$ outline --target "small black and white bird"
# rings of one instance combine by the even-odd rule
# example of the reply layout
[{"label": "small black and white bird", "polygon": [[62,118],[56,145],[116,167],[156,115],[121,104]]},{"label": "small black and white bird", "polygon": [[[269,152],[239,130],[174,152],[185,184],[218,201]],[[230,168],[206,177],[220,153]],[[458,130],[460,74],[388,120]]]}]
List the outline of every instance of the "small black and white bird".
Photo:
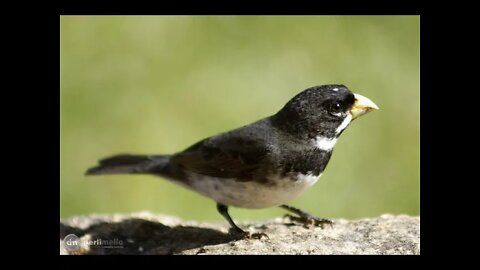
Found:
[{"label": "small black and white bird", "polygon": [[345,85],[322,85],[308,88],[294,97],[279,111],[275,114],[245,126],[201,140],[183,151],[168,155],[118,155],[101,160],[98,166],[88,169],[86,175],[123,174],[147,174],[158,175],[215,200],[219,213],[226,218],[234,232],[246,237],[261,237],[260,233],[251,235],[238,227],[228,213],[228,206],[256,209],[279,206],[295,214],[292,219],[315,225],[332,224],[330,220],[316,217],[286,204],[314,185],[322,174],[330,159],[336,141],[351,121],[364,114],[378,108],[371,100],[358,94],[353,94]]}]

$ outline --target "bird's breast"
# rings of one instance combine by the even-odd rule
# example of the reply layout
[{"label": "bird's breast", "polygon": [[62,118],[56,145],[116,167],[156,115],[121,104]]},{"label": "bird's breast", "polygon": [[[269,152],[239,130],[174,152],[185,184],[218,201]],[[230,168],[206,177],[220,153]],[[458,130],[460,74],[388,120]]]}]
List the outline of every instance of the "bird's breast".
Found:
[{"label": "bird's breast", "polygon": [[189,177],[190,188],[203,195],[213,199],[217,202],[227,205],[244,208],[262,208],[273,207],[288,203],[316,183],[321,175],[307,174],[299,173],[286,176],[270,176],[267,182],[263,181],[238,181],[234,179],[219,178],[190,173]]}]

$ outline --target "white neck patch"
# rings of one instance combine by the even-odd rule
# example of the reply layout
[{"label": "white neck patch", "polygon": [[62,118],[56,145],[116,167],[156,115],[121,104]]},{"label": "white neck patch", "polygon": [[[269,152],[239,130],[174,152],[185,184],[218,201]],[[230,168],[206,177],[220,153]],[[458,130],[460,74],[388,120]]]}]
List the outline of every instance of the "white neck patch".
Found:
[{"label": "white neck patch", "polygon": [[346,117],[341,124],[337,127],[336,132],[336,134],[338,134],[342,131],[348,126],[352,119],[352,116],[349,112]]},{"label": "white neck patch", "polygon": [[[325,151],[331,151],[337,141],[337,138],[329,138],[322,136],[317,136],[314,140],[314,146],[319,149]],[[341,124],[337,127],[336,132],[337,135],[341,132],[348,126],[352,119],[352,117],[350,113],[348,113],[348,114]]]},{"label": "white neck patch", "polygon": [[314,141],[314,143],[315,147],[321,150],[326,151],[331,151],[335,144],[337,140],[337,138],[329,138],[321,136],[317,136]]}]

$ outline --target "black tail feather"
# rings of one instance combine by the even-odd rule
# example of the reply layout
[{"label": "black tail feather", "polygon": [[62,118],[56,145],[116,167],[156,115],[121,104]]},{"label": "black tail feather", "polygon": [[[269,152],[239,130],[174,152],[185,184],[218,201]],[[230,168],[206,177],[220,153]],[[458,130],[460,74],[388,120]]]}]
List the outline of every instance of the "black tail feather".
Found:
[{"label": "black tail feather", "polygon": [[168,155],[136,155],[122,154],[103,159],[99,161],[99,165],[91,168],[86,171],[86,175],[118,174],[148,173],[154,171],[160,171],[168,163],[169,157]]}]

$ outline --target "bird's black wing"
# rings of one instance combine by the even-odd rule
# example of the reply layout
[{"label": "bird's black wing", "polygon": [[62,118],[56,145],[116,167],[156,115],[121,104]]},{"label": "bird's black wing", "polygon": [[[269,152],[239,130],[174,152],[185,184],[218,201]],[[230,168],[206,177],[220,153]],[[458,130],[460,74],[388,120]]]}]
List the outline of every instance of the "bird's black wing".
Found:
[{"label": "bird's black wing", "polygon": [[256,137],[250,137],[240,133],[238,134],[234,133],[226,136],[208,138],[195,144],[184,151],[172,156],[175,162],[186,170],[199,174],[222,178],[234,178],[241,181],[261,180],[263,176],[261,172],[265,172],[261,168],[266,166],[269,152],[270,151],[265,141]]}]

